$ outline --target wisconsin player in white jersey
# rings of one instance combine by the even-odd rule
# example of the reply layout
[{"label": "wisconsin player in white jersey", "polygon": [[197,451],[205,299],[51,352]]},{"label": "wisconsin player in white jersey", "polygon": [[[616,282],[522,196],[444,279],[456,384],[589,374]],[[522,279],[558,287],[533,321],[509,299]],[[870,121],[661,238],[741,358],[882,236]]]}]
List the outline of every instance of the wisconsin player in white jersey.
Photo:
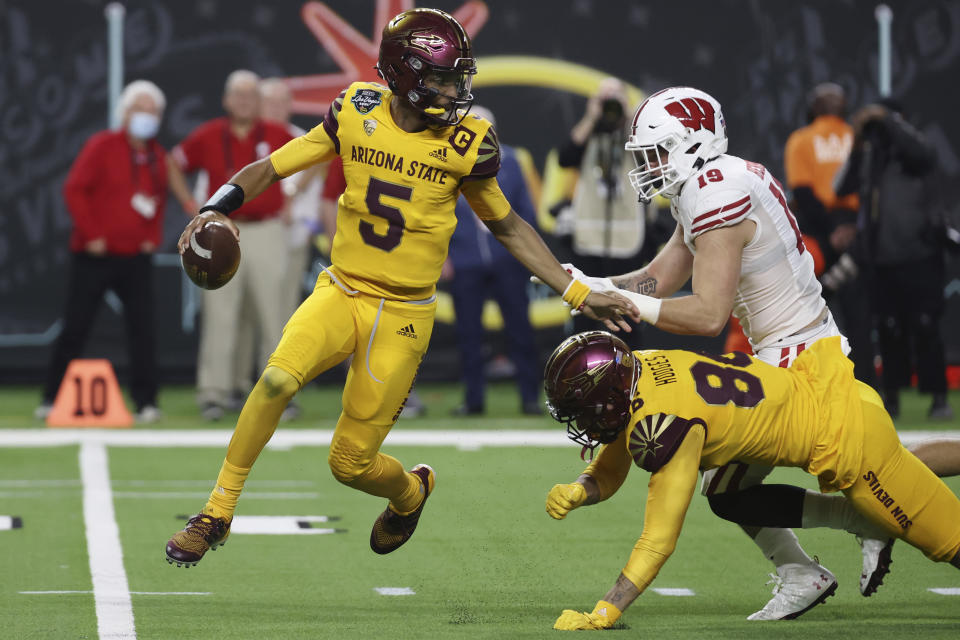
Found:
[{"label": "wisconsin player in white jersey", "polygon": [[[726,128],[719,103],[706,93],[689,87],[673,87],[650,95],[637,109],[626,148],[633,153],[637,166],[628,175],[643,202],[661,194],[670,199],[671,213],[677,222],[674,234],[650,264],[637,271],[610,279],[587,277],[570,265],[573,274],[598,289],[615,286],[628,291],[645,321],[673,334],[718,335],[732,313],[739,319],[758,359],[786,368],[799,353],[821,337],[841,335],[821,295],[822,291],[779,182],[761,165],[727,154]],[[716,514],[739,523],[776,567],[782,583],[765,607],[748,618],[754,620],[794,618],[822,601],[837,579],[804,552],[791,529],[747,526],[752,519],[771,521],[771,508],[789,526],[829,526],[843,529],[853,510],[842,496],[829,496],[793,487],[759,485],[773,468],[734,462],[704,473],[702,488]],[[891,539],[865,540],[861,593],[870,596],[888,571]],[[692,294],[667,299],[692,277]]]}]

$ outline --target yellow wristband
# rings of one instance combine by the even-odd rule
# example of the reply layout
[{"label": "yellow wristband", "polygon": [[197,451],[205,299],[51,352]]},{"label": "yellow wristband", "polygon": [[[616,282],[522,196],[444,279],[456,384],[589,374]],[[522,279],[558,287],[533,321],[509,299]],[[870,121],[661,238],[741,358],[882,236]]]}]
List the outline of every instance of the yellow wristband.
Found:
[{"label": "yellow wristband", "polygon": [[577,279],[572,279],[562,294],[563,301],[569,304],[574,309],[579,310],[587,297],[591,292],[590,287]]},{"label": "yellow wristband", "polygon": [[596,605],[591,615],[597,615],[604,616],[609,621],[610,625],[614,624],[621,616],[622,612],[614,605],[601,599]]}]

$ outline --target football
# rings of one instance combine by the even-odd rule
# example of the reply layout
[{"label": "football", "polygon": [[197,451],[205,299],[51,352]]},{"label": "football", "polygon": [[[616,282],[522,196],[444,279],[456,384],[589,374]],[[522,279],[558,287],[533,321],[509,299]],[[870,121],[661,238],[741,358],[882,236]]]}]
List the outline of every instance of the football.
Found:
[{"label": "football", "polygon": [[188,248],[181,254],[182,265],[186,274],[197,286],[209,290],[218,289],[227,283],[237,271],[241,256],[240,246],[238,241],[228,226],[220,222],[210,221],[201,226],[190,235]]}]

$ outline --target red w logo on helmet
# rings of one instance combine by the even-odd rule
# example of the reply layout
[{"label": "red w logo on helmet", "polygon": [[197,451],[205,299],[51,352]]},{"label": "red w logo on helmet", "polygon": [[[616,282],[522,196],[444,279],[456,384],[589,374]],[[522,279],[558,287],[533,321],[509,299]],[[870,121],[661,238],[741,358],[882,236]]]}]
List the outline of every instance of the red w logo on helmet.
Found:
[{"label": "red w logo on helmet", "polygon": [[707,99],[687,97],[666,105],[665,108],[668,113],[679,120],[683,125],[695,131],[704,128],[715,134],[715,109]]}]

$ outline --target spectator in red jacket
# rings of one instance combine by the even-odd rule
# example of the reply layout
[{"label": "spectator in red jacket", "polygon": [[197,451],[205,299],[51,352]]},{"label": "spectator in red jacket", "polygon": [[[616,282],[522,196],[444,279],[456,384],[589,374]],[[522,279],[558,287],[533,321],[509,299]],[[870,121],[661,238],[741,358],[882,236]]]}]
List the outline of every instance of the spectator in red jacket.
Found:
[{"label": "spectator in red jacket", "polygon": [[[197,372],[198,400],[203,418],[216,421],[221,418],[236,378],[235,371],[240,313],[251,313],[256,326],[260,367],[264,366],[291,312],[285,309],[282,282],[288,264],[285,250],[287,229],[282,219],[285,197],[278,182],[231,214],[239,229],[242,258],[238,271],[227,286],[214,291],[203,291],[203,313]],[[173,190],[192,216],[197,213],[182,172],[204,171],[210,186],[223,184],[248,163],[265,157],[293,138],[284,125],[264,120],[260,116],[260,77],[251,71],[238,69],[227,77],[222,105],[227,115],[201,124],[173,149],[168,162]]]},{"label": "spectator in red jacket", "polygon": [[55,342],[47,371],[41,404],[34,415],[44,419],[51,408],[67,366],[72,359],[80,356],[97,312],[107,290],[112,290],[122,300],[131,370],[130,388],[138,422],[153,422],[158,420],[153,278],[151,255],[160,243],[168,180],[164,150],[156,140],[165,104],[164,93],[152,82],[138,79],[123,89],[118,106],[121,124],[119,129],[99,132],[88,140],[69,171],[64,188],[65,200],[73,221],[70,243],[72,258],[62,330]]}]

